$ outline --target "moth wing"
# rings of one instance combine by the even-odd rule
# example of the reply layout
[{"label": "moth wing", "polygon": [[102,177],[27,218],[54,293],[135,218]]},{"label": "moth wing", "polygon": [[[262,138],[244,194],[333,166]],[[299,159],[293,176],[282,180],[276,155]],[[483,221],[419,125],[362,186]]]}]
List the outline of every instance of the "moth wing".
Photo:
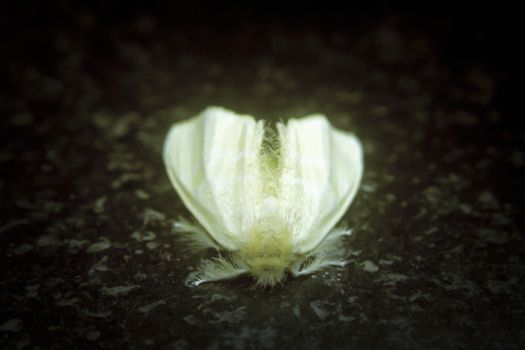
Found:
[{"label": "moth wing", "polygon": [[278,125],[281,142],[281,172],[279,196],[282,214],[289,217],[295,224],[292,230],[292,236],[299,252],[304,253],[313,250],[324,238],[345,213],[356,194],[360,183],[363,171],[363,163],[362,148],[359,141],[353,134],[342,131],[332,127],[323,115],[313,115],[299,119],[291,119],[285,128],[283,124]]},{"label": "moth wing", "polygon": [[239,115],[219,107],[210,107],[194,118],[174,124],[168,133],[164,146],[163,154],[167,172],[172,184],[188,209],[215,240],[223,247],[229,250],[237,250],[242,234],[250,224],[253,217],[261,182],[259,174],[259,152],[264,132],[263,122],[256,123],[253,117]]}]

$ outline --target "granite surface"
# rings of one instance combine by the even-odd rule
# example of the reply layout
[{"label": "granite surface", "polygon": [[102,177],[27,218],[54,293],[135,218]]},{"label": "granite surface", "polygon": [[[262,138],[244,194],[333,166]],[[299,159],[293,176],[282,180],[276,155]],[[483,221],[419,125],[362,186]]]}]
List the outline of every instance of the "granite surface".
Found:
[{"label": "granite surface", "polygon": [[[521,349],[525,347],[525,250],[523,237],[524,149],[525,132],[511,119],[504,99],[498,97],[507,71],[481,61],[450,61],[439,40],[425,32],[412,29],[401,17],[386,17],[350,31],[305,24],[295,27],[279,21],[251,24],[173,28],[149,14],[130,16],[112,24],[89,11],[77,11],[67,22],[19,27],[3,48],[2,66],[5,70],[1,100],[0,259],[3,267],[0,282],[0,348],[5,349],[272,349],[276,348],[299,349]],[[209,105],[217,105],[273,121],[318,112],[326,114],[335,126],[355,132],[364,143],[366,168],[361,189],[344,219],[355,232],[345,243],[350,251],[349,265],[287,281],[274,289],[255,288],[249,277],[189,289],[183,279],[198,265],[201,255],[192,253],[178,241],[171,225],[178,216],[191,217],[169,183],[161,157],[161,146],[171,123],[195,115]]]}]

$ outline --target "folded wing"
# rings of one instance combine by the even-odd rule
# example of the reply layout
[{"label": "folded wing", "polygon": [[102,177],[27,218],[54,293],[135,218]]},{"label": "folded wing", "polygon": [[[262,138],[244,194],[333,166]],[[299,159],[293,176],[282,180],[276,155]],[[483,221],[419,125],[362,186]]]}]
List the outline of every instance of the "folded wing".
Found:
[{"label": "folded wing", "polygon": [[282,215],[288,218],[287,220],[294,223],[292,235],[296,246],[302,254],[315,248],[324,238],[346,211],[355,196],[361,180],[363,170],[362,149],[361,145],[357,138],[349,133],[341,131],[332,127],[324,116],[314,115],[300,119],[291,119],[285,128],[283,124],[278,125],[281,145],[281,172],[279,198]]},{"label": "folded wing", "polygon": [[264,133],[264,128],[262,122],[257,123],[252,116],[242,116],[218,107],[211,107],[196,117],[176,124],[171,128],[164,145],[164,160],[170,180],[186,206],[216,241],[226,249],[235,250],[239,247],[240,236],[253,221],[255,215],[253,203],[256,203],[261,189],[261,182],[259,168],[259,153]]}]

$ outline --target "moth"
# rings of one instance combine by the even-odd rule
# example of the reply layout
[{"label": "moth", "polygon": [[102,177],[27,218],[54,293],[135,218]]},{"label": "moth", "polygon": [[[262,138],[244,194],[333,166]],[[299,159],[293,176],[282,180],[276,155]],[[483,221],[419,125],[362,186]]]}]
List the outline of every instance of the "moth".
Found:
[{"label": "moth", "polygon": [[182,219],[175,223],[176,231],[185,232],[186,238],[192,246],[205,249],[210,248],[218,251],[215,258],[203,260],[199,268],[188,276],[187,283],[196,286],[203,283],[233,278],[245,274],[251,275],[259,286],[274,286],[283,281],[287,275],[300,276],[309,274],[329,266],[344,266],[346,253],[341,238],[351,234],[351,230],[334,227],[346,211],[357,193],[363,173],[363,155],[361,143],[353,134],[334,128],[324,115],[312,115],[298,119],[290,119],[286,124],[279,122],[274,129],[248,115],[240,115],[221,107],[209,107],[200,114],[190,119],[175,123],[171,128],[164,143],[163,157],[171,183],[186,206],[197,220],[198,225]]}]

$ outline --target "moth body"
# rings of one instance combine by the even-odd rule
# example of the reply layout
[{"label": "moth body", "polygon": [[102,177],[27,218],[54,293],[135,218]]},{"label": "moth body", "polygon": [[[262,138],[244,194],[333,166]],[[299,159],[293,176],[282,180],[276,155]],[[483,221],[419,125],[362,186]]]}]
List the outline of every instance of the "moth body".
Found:
[{"label": "moth body", "polygon": [[324,116],[315,115],[299,119],[291,119],[287,125],[278,123],[276,132],[269,131],[261,121],[256,122],[253,117],[239,115],[219,107],[210,107],[196,117],[174,124],[167,137],[164,147],[164,159],[169,177],[179,195],[197,220],[196,224],[181,219],[176,225],[177,231],[186,233],[185,237],[194,247],[215,249],[220,253],[216,258],[203,261],[199,269],[188,276],[188,283],[195,285],[250,274],[261,286],[273,286],[285,279],[288,274],[295,276],[306,275],[328,266],[345,266],[345,250],[339,239],[350,235],[351,231],[333,227],[345,212],[356,194],[362,176],[363,166],[361,145],[355,136],[332,127]]}]

